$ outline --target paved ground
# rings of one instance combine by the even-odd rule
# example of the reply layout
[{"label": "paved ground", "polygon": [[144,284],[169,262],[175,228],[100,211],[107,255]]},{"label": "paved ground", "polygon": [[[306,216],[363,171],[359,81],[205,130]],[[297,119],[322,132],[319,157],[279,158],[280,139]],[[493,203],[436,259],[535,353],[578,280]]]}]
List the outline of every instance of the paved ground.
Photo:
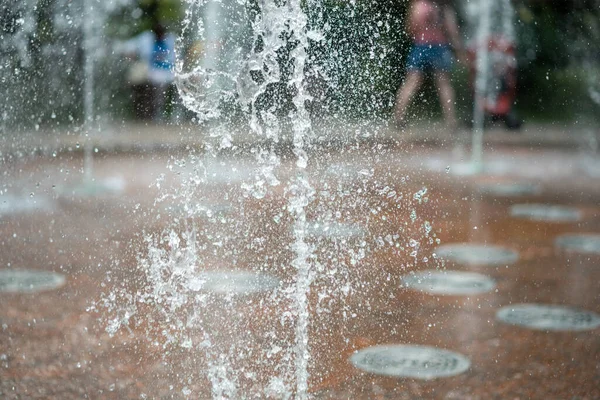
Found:
[{"label": "paved ground", "polygon": [[[129,151],[178,150],[202,147],[205,142],[210,140],[207,127],[189,124],[181,125],[162,125],[138,123],[114,124],[107,123],[101,132],[93,132],[87,139],[78,128],[66,129],[58,129],[54,131],[0,132],[0,154],[3,158],[36,154],[49,155],[60,152],[75,152],[83,148],[86,143],[101,152]],[[527,147],[549,147],[572,148],[587,150],[597,145],[597,129],[585,125],[539,124],[534,123],[524,125],[523,129],[517,132],[508,131],[499,126],[491,126],[484,137],[488,145],[507,145]],[[322,122],[316,129],[316,141],[339,143],[378,141],[398,144],[417,143],[439,144],[457,140],[449,137],[440,124],[418,124],[401,133],[379,122],[340,126],[332,128],[334,123]],[[232,140],[233,144],[242,146],[264,140],[244,131],[233,134]],[[457,135],[467,142],[470,140],[470,130],[464,129]],[[286,134],[281,137],[286,143]]]},{"label": "paved ground", "polygon": [[[519,321],[530,322],[540,318],[583,330],[533,329],[500,321],[496,312],[522,304],[560,305],[600,314],[600,255],[567,251],[556,245],[556,238],[567,233],[600,233],[600,190],[594,170],[575,148],[498,145],[487,150],[483,175],[462,176],[465,156],[442,145],[432,146],[418,139],[409,143],[337,147],[314,152],[307,171],[316,195],[308,207],[307,220],[329,228],[312,227],[307,239],[313,248],[311,290],[309,296],[309,394],[317,399],[600,399],[600,338],[594,314],[539,311],[525,313]],[[178,145],[166,151],[100,152],[95,162],[95,178],[105,186],[80,189],[82,160],[78,152],[59,152],[55,155],[5,160],[0,213],[0,272],[28,269],[64,274],[64,286],[35,293],[0,293],[0,397],[10,399],[281,398],[294,387],[295,309],[292,295],[297,277],[292,249],[293,236],[286,182],[297,173],[285,151],[275,173],[282,183],[269,188],[264,197],[261,184],[242,186],[242,182],[256,182],[253,161],[242,157],[213,159],[202,154],[192,157]],[[415,377],[386,376],[357,369],[348,359],[373,346],[398,344],[429,346],[466,356],[471,365],[458,375],[426,380]],[[424,270],[475,272],[493,280],[494,287],[472,294],[434,294],[408,287],[406,279]],[[452,373],[461,363],[448,354],[419,359],[395,357],[390,347],[381,354],[363,359],[363,367],[422,372],[434,370]],[[438,246],[453,243],[486,245],[485,256],[497,245],[519,254],[518,259],[487,266],[481,261],[456,261]],[[513,204],[565,205],[575,209],[575,219],[555,221],[531,220],[510,215]],[[260,287],[243,278],[240,286],[230,278],[235,272],[250,271],[274,279],[275,287],[266,280],[266,291],[232,296],[234,288]],[[490,194],[490,190],[515,182],[524,185],[529,194],[518,196]],[[151,143],[166,143],[164,131],[151,129],[144,133]],[[229,278],[210,285],[209,271],[228,271]],[[130,140],[115,134],[113,141],[140,144],[139,136]],[[466,256],[478,255],[477,249],[467,249]]]}]

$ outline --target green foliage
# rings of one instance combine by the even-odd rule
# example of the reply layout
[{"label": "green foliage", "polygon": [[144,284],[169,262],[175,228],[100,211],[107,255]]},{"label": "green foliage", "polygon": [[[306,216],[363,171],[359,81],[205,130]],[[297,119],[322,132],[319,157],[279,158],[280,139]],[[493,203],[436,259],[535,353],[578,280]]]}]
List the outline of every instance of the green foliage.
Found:
[{"label": "green foliage", "polygon": [[324,67],[335,91],[330,92],[331,111],[362,117],[387,114],[393,105],[394,93],[400,84],[403,71],[403,60],[409,48],[408,38],[404,31],[404,18],[407,2],[384,0],[372,2],[363,1],[354,3],[345,1],[325,0],[322,7],[322,21],[325,37],[320,53],[324,58]]},{"label": "green foliage", "polygon": [[587,94],[588,82],[587,78],[589,71],[580,66],[570,66],[562,69],[552,69],[546,70],[539,68],[529,75],[524,83],[528,90],[520,90],[517,106],[522,115],[530,119],[548,122],[553,121],[574,121],[582,118],[586,119],[596,112],[593,103]]},{"label": "green foliage", "polygon": [[122,8],[112,16],[106,28],[106,32],[108,36],[123,38],[129,38],[146,31],[150,30],[155,23],[160,23],[169,31],[177,33],[181,30],[181,24],[183,12],[183,5],[181,0],[139,0],[136,2],[132,2],[130,6]]},{"label": "green foliage", "polygon": [[561,2],[528,0],[522,2],[517,8],[517,29],[519,45],[519,75],[518,108],[526,118],[538,120],[573,120],[594,112],[587,90],[589,85],[590,70],[598,70],[600,66],[600,0],[566,0]]}]

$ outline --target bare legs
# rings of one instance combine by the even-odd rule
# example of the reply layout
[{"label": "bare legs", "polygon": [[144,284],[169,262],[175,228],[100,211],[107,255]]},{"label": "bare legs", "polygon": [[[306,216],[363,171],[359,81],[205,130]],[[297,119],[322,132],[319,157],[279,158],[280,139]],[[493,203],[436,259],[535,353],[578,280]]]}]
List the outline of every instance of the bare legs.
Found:
[{"label": "bare legs", "polygon": [[[434,76],[436,86],[446,124],[451,133],[455,131],[457,124],[455,109],[455,104],[454,91],[451,85],[449,74],[447,72],[435,71]],[[397,92],[395,110],[395,121],[402,127],[405,123],[405,114],[407,109],[415,95],[422,85],[423,81],[423,73],[417,70],[413,70],[408,72],[405,82]]]},{"label": "bare legs", "polygon": [[435,81],[445,121],[446,121],[447,129],[453,134],[457,127],[457,122],[455,108],[455,104],[454,91],[451,85],[449,76],[447,72],[436,71],[434,74]]},{"label": "bare legs", "polygon": [[397,124],[401,126],[405,125],[405,113],[410,103],[421,86],[423,82],[423,73],[413,70],[408,72],[405,82],[397,92],[395,110],[395,119]]}]

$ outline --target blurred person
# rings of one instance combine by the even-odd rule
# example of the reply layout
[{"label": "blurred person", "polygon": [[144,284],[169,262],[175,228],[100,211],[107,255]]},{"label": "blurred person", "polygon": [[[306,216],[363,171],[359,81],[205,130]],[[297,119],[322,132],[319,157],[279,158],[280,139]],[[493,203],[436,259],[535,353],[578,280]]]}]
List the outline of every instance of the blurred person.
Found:
[{"label": "blurred person", "polygon": [[168,33],[161,23],[155,23],[150,31],[146,31],[131,39],[117,45],[117,51],[127,54],[136,61],[129,68],[128,79],[134,90],[134,104],[137,116],[141,118],[150,118],[158,122],[165,119],[167,93],[171,90],[174,79],[175,51],[175,35]]},{"label": "blurred person", "polygon": [[412,0],[408,11],[408,28],[413,41],[413,46],[408,56],[407,69],[407,75],[403,84],[397,92],[395,108],[395,121],[398,127],[402,129],[406,126],[405,113],[410,103],[422,85],[425,73],[432,73],[434,78],[444,117],[448,130],[453,133],[457,127],[457,122],[455,108],[455,97],[449,75],[453,65],[452,49],[460,61],[465,60],[465,53],[460,38],[456,14],[449,1],[445,0]]},{"label": "blurred person", "polygon": [[153,45],[152,54],[149,72],[149,80],[153,89],[154,109],[153,118],[156,122],[164,120],[167,92],[171,86],[174,80],[175,52],[175,39],[174,35],[169,35],[161,24],[154,24],[153,30],[155,37]]},{"label": "blurred person", "polygon": [[[502,35],[493,35],[488,40],[488,44],[487,48],[490,67],[489,72],[488,84],[483,104],[486,120],[493,122],[502,121],[509,130],[516,131],[521,128],[522,123],[515,109],[515,105],[517,92],[517,64],[515,43]],[[472,88],[475,92],[476,66],[478,45],[474,42],[468,52]]]}]

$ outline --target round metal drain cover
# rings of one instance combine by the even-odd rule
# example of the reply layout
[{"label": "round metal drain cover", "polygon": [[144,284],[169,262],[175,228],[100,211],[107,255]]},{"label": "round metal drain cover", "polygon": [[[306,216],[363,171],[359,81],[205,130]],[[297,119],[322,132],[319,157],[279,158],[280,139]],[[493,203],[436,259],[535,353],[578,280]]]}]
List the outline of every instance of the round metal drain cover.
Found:
[{"label": "round metal drain cover", "polygon": [[327,222],[323,223],[317,222],[308,222],[306,231],[307,235],[317,237],[323,237],[333,239],[338,239],[356,237],[365,235],[362,227],[352,224],[337,223],[333,222],[331,223]]},{"label": "round metal drain cover", "polygon": [[65,283],[65,277],[60,274],[51,272],[34,270],[0,270],[0,292],[11,293],[31,293],[54,289],[55,289],[61,286]]},{"label": "round metal drain cover", "polygon": [[48,198],[40,196],[20,196],[5,194],[0,196],[0,215],[8,215],[28,212],[48,210],[52,208],[50,200]]},{"label": "round metal drain cover", "polygon": [[558,237],[555,241],[555,245],[566,250],[589,254],[600,254],[600,234],[567,234]]},{"label": "round metal drain cover", "polygon": [[516,217],[523,218],[535,221],[560,222],[573,222],[581,219],[581,212],[575,208],[561,206],[541,204],[519,204],[511,207],[510,212],[511,216]]},{"label": "round metal drain cover", "polygon": [[97,197],[112,196],[120,194],[125,190],[126,185],[125,180],[119,177],[113,177],[111,178],[103,179],[85,180],[70,186],[65,186],[57,188],[58,194],[64,197],[79,198],[92,198]]},{"label": "round metal drain cover", "polygon": [[453,244],[443,245],[437,248],[435,252],[437,256],[453,262],[470,265],[479,265],[494,266],[511,264],[517,261],[519,257],[518,253],[510,249],[498,246],[492,246],[463,243],[461,244]]},{"label": "round metal drain cover", "polygon": [[519,304],[504,307],[497,312],[496,316],[498,320],[510,324],[537,330],[566,331],[578,331],[594,329],[600,327],[600,315],[588,311],[562,306],[535,304]]},{"label": "round metal drain cover", "polygon": [[272,276],[263,274],[258,274],[248,271],[206,271],[201,273],[196,277],[188,282],[188,289],[195,291],[205,291],[220,294],[252,294],[262,292],[270,291],[278,287],[280,283],[278,279]]},{"label": "round metal drain cover", "polygon": [[442,295],[470,295],[488,292],[494,289],[495,285],[495,281],[491,278],[481,274],[468,272],[454,271],[442,271],[428,270],[405,276],[401,279],[407,287],[423,291],[428,293]]},{"label": "round metal drain cover", "polygon": [[540,190],[539,186],[533,184],[523,183],[491,183],[487,184],[482,184],[478,186],[479,192],[485,195],[499,196],[508,197],[515,197],[533,195],[538,194]]},{"label": "round metal drain cover", "polygon": [[442,377],[446,377],[458,375],[468,370],[470,366],[469,359],[460,354],[446,350],[432,347],[409,345],[382,345],[366,348],[358,351],[350,357],[350,361],[355,367],[368,372],[381,375],[422,379],[427,380]]}]

